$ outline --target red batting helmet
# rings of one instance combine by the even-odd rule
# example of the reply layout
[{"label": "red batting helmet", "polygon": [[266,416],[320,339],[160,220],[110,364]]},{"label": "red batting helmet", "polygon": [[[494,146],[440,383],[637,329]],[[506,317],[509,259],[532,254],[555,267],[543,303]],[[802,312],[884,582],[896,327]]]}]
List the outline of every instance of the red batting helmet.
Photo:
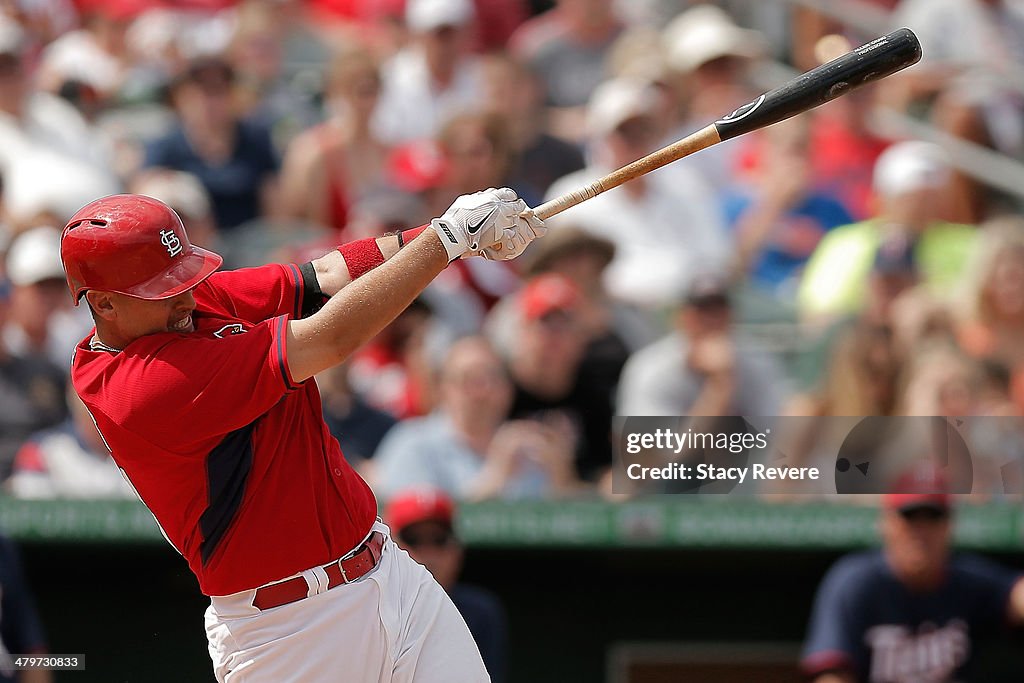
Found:
[{"label": "red batting helmet", "polygon": [[76,304],[87,289],[110,291],[148,300],[158,300],[173,297],[194,287],[215,271],[224,261],[219,255],[191,244],[180,218],[170,207],[155,199],[140,195],[112,195],[91,202],[76,213],[63,230],[60,249],[69,288]]}]

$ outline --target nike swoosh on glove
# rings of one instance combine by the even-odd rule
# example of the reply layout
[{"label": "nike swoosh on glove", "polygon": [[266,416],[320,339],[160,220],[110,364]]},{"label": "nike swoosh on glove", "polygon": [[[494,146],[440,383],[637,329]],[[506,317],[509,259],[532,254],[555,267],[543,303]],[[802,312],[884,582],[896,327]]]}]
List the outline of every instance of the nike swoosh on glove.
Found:
[{"label": "nike swoosh on glove", "polygon": [[431,221],[431,226],[438,235],[447,252],[450,261],[472,252],[479,252],[483,247],[498,243],[504,239],[506,229],[514,226],[519,212],[525,208],[525,203],[509,188],[490,188],[484,191],[458,197],[442,216]]}]

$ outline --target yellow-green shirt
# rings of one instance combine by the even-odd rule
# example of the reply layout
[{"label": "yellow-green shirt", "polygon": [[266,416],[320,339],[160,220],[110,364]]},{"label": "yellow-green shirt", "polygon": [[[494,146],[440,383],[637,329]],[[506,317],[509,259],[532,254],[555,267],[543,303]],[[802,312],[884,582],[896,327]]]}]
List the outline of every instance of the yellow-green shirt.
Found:
[{"label": "yellow-green shirt", "polygon": [[[839,315],[858,313],[865,303],[868,281],[878,249],[884,236],[883,223],[877,219],[835,228],[826,235],[813,253],[804,271],[797,297],[800,313],[804,316]],[[923,282],[939,295],[949,294],[963,275],[977,241],[977,229],[968,225],[936,222],[922,233],[915,247],[915,259]]]}]

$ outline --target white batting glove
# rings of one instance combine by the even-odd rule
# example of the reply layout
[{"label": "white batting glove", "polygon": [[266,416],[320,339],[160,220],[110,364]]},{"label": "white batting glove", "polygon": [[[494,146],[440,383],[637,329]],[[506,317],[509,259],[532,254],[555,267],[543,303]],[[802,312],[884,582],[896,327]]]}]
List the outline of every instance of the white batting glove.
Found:
[{"label": "white batting glove", "polygon": [[533,240],[546,234],[548,230],[543,221],[527,208],[523,201],[519,199],[519,203],[523,205],[524,210],[516,216],[514,226],[503,231],[504,235],[501,241],[481,251],[482,255],[489,260],[510,260],[519,256]]},{"label": "white batting glove", "polygon": [[520,212],[525,209],[525,203],[509,188],[496,189],[491,188],[484,191],[458,197],[442,216],[431,221],[431,226],[437,233],[448,254],[449,262],[470,252],[476,252],[504,240],[506,228],[514,228]]}]

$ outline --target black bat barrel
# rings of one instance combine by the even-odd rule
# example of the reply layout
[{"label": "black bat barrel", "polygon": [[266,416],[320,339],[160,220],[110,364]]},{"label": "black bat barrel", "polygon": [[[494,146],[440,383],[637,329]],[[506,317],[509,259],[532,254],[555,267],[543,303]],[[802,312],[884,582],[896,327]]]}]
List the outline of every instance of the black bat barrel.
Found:
[{"label": "black bat barrel", "polygon": [[868,43],[834,60],[820,66],[761,96],[714,123],[722,141],[733,138],[780,121],[818,106],[861,86],[884,78],[918,62],[922,55],[921,45],[916,35],[909,28],[903,28]]}]

